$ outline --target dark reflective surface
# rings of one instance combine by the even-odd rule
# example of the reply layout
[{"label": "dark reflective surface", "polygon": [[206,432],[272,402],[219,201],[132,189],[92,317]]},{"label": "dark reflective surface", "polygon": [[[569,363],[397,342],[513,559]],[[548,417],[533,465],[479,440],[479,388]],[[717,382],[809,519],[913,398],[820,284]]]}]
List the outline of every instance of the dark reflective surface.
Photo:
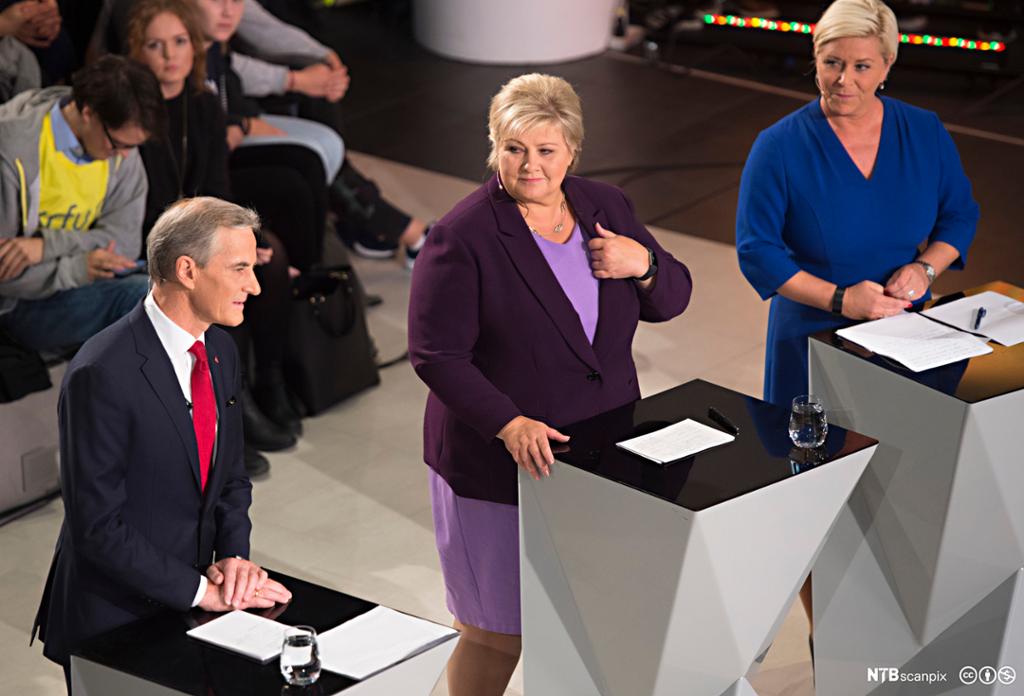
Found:
[{"label": "dark reflective surface", "polygon": [[[790,461],[791,444],[788,433],[789,409],[773,405],[700,380],[696,380],[561,430],[570,436],[569,451],[556,455],[558,460],[631,487],[691,510],[698,511],[831,463],[840,458],[875,444],[876,440],[830,425],[825,445],[795,468]],[[707,414],[709,407],[714,407],[740,429],[735,441],[663,467],[617,447],[615,443],[690,418],[709,426],[721,429]]]},{"label": "dark reflective surface", "polygon": [[[280,696],[284,694],[336,694],[357,683],[354,679],[323,671],[315,686],[306,688],[286,687],[276,659],[264,665],[236,654],[188,637],[186,631],[219,615],[194,610],[187,614],[168,612],[117,629],[89,641],[75,654],[91,661],[185,693],[200,696]],[[293,594],[293,600],[275,620],[288,625],[308,625],[322,633],[377,606],[373,603],[271,571],[271,576],[283,583]]]},{"label": "dark reflective surface", "polygon": [[[915,373],[895,362],[866,350],[835,335],[834,331],[824,331],[812,335],[811,339],[831,345],[901,376],[917,382],[968,403],[974,403],[1024,389],[1024,343],[1009,348],[994,342],[988,342],[993,349],[992,353],[931,370]],[[1024,289],[1001,281],[997,281],[925,303],[924,308],[948,303],[964,297],[990,290],[1024,302]]]}]

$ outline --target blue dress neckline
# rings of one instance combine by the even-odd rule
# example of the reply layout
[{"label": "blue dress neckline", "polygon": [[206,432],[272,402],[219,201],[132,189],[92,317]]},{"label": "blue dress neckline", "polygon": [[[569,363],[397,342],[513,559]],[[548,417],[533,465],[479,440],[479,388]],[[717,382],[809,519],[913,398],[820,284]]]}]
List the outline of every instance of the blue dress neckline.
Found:
[{"label": "blue dress neckline", "polygon": [[869,176],[865,176],[851,156],[828,121],[821,106],[820,99],[813,100],[813,106],[819,131],[824,131],[822,137],[830,143],[829,147],[833,150],[833,156],[846,162],[855,178],[865,184],[870,184],[878,178],[879,170],[888,141],[890,126],[890,105],[885,97],[878,95],[883,107],[883,115],[879,143],[873,165]]}]

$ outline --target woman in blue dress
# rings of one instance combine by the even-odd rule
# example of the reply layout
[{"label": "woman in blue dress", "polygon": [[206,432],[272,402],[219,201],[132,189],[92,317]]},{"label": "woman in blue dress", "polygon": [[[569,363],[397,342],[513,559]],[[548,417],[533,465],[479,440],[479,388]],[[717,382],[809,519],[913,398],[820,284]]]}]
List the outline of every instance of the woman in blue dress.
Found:
[{"label": "woman in blue dress", "polygon": [[[764,399],[786,405],[796,395],[808,392],[808,335],[860,320],[892,316],[927,298],[932,281],[948,268],[962,268],[980,216],[952,139],[935,114],[880,95],[897,54],[898,36],[895,14],[880,0],[835,0],[823,14],[814,31],[815,81],[821,96],[758,134],[742,174],[737,212],[737,249],[741,271],[763,299],[772,298],[767,333]],[[810,578],[799,593],[810,620],[812,616]]]},{"label": "woman in blue dress", "polygon": [[879,0],[835,0],[820,18],[813,35],[816,81],[821,96],[758,134],[742,174],[737,213],[737,249],[741,271],[763,299],[772,298],[767,334],[764,399],[782,405],[808,390],[807,337],[815,332],[862,320],[892,316],[927,298],[930,284],[948,268],[962,268],[980,216],[954,143],[935,114],[880,95],[897,54],[898,35],[894,13]]}]

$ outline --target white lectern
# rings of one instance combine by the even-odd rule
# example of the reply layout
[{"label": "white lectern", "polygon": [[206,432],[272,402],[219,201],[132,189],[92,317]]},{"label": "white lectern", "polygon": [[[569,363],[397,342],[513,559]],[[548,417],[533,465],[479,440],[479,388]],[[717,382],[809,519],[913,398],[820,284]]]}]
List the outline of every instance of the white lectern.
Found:
[{"label": "white lectern", "polygon": [[[788,439],[788,410],[697,380],[562,430],[571,436],[569,452],[558,455],[550,477],[539,481],[520,475],[520,532],[525,693],[531,696],[637,696],[710,696],[755,694],[746,678],[775,634],[835,520],[874,451],[877,443],[856,433],[833,427],[823,448],[810,454],[793,449]],[[663,467],[616,448],[615,443],[689,417],[719,428],[706,414],[713,405],[741,430],[734,442]]]},{"label": "white lectern", "polygon": [[[973,693],[982,696],[1024,694],[1024,488],[1024,456],[1020,439],[1024,423],[1024,343],[1010,348],[993,345],[994,353],[917,375],[825,332],[811,338],[809,358],[812,389],[830,409],[830,421],[869,434],[882,443],[843,511],[813,570],[817,693],[831,695]],[[891,682],[872,668],[897,668],[900,674],[945,674],[946,682]],[[1024,300],[1024,290],[1004,283],[992,283],[965,293],[993,290]]]}]

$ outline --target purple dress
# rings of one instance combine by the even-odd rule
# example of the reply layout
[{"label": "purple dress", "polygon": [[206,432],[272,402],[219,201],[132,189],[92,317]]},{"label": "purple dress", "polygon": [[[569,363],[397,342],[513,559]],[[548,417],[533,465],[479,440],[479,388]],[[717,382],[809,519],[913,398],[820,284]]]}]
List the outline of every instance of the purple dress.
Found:
[{"label": "purple dress", "polygon": [[[521,635],[519,565],[518,506],[457,496],[443,478],[430,468],[429,475],[436,538],[445,582],[448,608],[461,623],[497,633]],[[537,235],[533,237],[579,317],[588,340],[593,342],[599,314],[599,281],[592,276],[586,242],[577,223],[565,245],[551,242]]]}]

